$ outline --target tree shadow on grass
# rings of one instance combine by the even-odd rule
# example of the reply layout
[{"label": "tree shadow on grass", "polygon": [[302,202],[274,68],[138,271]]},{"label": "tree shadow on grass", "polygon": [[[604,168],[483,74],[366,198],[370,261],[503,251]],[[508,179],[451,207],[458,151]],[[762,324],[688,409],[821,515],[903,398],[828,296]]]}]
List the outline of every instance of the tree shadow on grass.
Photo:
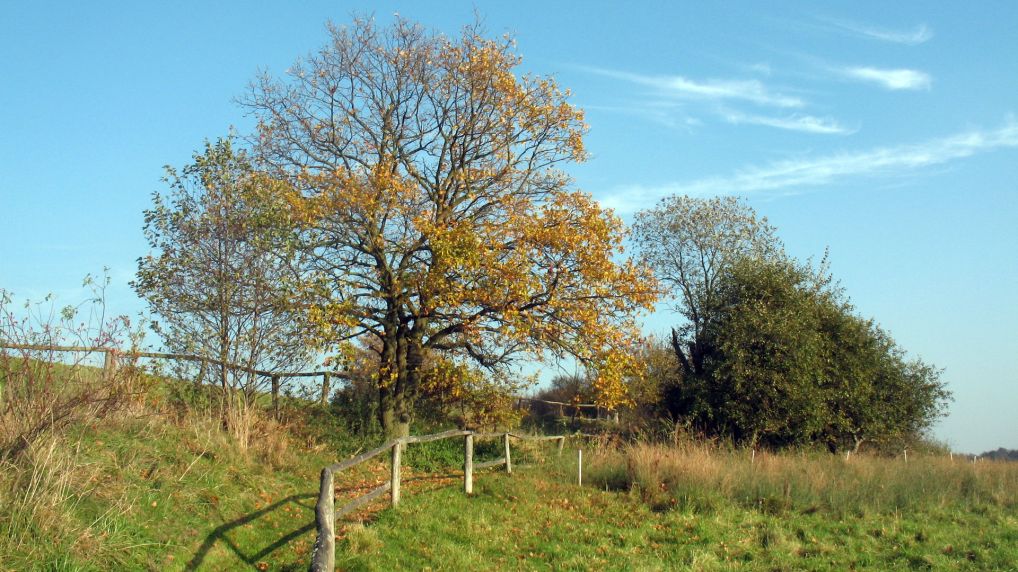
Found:
[{"label": "tree shadow on grass", "polygon": [[228,533],[239,527],[252,522],[275,511],[288,504],[293,504],[310,511],[313,517],[315,506],[306,504],[301,500],[317,498],[317,493],[304,493],[289,496],[263,508],[247,514],[230,522],[225,523],[217,527],[208,534],[201,546],[185,567],[186,570],[199,570],[209,552],[217,542],[222,542],[235,553],[237,557],[250,565],[254,566],[270,554],[302,535],[315,528],[314,520],[278,538],[270,544],[256,551],[249,553],[228,537]]},{"label": "tree shadow on grass", "polygon": [[[315,506],[302,501],[318,498],[318,492],[291,495],[265,507],[218,526],[209,533],[195,554],[185,567],[186,570],[199,570],[208,554],[217,542],[222,542],[241,560],[254,567],[270,554],[317,527],[314,520]],[[268,545],[257,550],[239,545],[228,536],[230,532],[242,526],[249,524],[278,510],[289,503],[309,511],[312,521],[281,536]],[[407,485],[408,492],[421,493],[431,492],[454,484],[458,479],[462,479],[463,472],[435,475],[416,475],[404,477],[401,481]],[[349,520],[356,514],[361,522],[372,521],[380,510],[388,505],[377,501],[344,517]],[[348,493],[371,490],[376,484],[361,484],[355,486],[339,487],[335,489],[334,493]],[[347,499],[337,498],[337,508],[355,497]]]}]

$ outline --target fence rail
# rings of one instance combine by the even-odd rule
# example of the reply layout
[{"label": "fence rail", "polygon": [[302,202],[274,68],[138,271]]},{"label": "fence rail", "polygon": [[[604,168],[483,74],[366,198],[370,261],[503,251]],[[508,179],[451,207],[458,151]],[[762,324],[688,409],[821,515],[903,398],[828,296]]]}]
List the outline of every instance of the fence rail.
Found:
[{"label": "fence rail", "polygon": [[[139,351],[122,351],[116,348],[97,346],[78,346],[35,344],[14,344],[0,341],[0,349],[8,349],[29,352],[59,352],[100,353],[104,354],[103,374],[109,375],[116,369],[118,358],[141,358],[179,360],[199,363],[202,367],[199,379],[203,377],[205,367],[210,364],[271,379],[272,410],[278,411],[280,380],[290,378],[305,378],[322,377],[320,403],[326,405],[331,386],[331,378],[349,379],[349,374],[339,371],[319,371],[299,372],[271,371],[260,369],[246,365],[195,354]],[[599,418],[602,410],[611,414],[613,421],[618,422],[618,411],[605,408],[593,403],[572,403],[520,396],[515,399],[522,408],[522,402],[539,403],[558,406],[560,415],[565,417],[565,411],[571,407],[576,413],[583,409],[593,409]]]},{"label": "fence rail", "polygon": [[[337,517],[349,513],[389,492],[392,506],[399,504],[400,490],[401,454],[406,445],[464,436],[464,492],[469,495],[473,493],[473,471],[504,465],[507,473],[512,474],[510,439],[545,441],[557,441],[558,455],[562,454],[566,436],[537,436],[509,432],[499,433],[480,433],[462,430],[450,430],[434,434],[397,438],[352,458],[324,467],[321,473],[319,497],[316,506],[317,535],[310,569],[314,571],[333,570],[335,563],[335,521]],[[322,404],[326,402],[331,377],[348,378],[345,373],[333,371],[294,372],[273,372],[215,358],[193,354],[138,351],[122,351],[116,348],[97,346],[77,346],[34,344],[17,344],[0,342],[0,349],[27,352],[75,352],[104,354],[103,373],[108,376],[116,370],[118,358],[147,358],[191,361],[201,364],[203,370],[209,364],[270,378],[272,382],[272,397],[274,410],[278,408],[279,379],[322,376]],[[335,504],[334,475],[387,452],[391,452],[391,480],[348,502],[337,510]],[[473,460],[473,440],[499,438],[503,440],[504,457],[475,464]],[[600,408],[594,404],[577,404],[521,397],[519,401],[541,402],[562,407],[587,408]],[[592,435],[577,433],[573,437],[591,437]]]},{"label": "fence rail", "polygon": [[[322,468],[316,514],[317,536],[312,554],[310,572],[332,571],[335,567],[335,519],[382,496],[386,491],[390,492],[391,506],[396,507],[400,501],[401,459],[403,449],[407,444],[423,443],[457,437],[464,437],[464,493],[470,495],[473,491],[473,472],[477,470],[505,465],[507,473],[512,473],[510,439],[542,441],[558,441],[557,453],[561,456],[566,435],[552,436],[536,436],[509,432],[499,433],[478,433],[462,430],[452,430],[439,433],[393,439],[373,449],[349,459]],[[337,510],[335,506],[334,475],[377,456],[391,450],[391,476],[388,482],[359,497],[348,502]],[[504,456],[494,460],[478,463],[473,463],[473,445],[474,439],[499,438],[503,440]]]},{"label": "fence rail", "polygon": [[117,367],[118,358],[142,358],[190,361],[201,364],[199,379],[203,378],[205,367],[210,364],[271,379],[271,393],[274,412],[278,411],[280,384],[280,379],[293,378],[322,377],[320,403],[326,405],[332,377],[349,378],[347,373],[336,371],[320,371],[300,372],[268,371],[237,363],[195,354],[140,351],[124,351],[114,348],[98,346],[74,346],[35,344],[16,344],[0,342],[0,349],[16,350],[24,352],[55,352],[100,353],[104,354],[103,371],[105,375],[111,375]]},{"label": "fence rail", "polygon": [[532,403],[541,403],[541,404],[558,406],[559,417],[564,417],[567,410],[572,409],[577,416],[582,409],[594,409],[596,418],[600,419],[603,410],[608,417],[618,424],[619,421],[618,410],[609,408],[593,403],[579,403],[567,402],[528,397],[517,397],[518,404],[522,407],[522,402],[526,401]]},{"label": "fence rail", "polygon": [[93,353],[103,353],[114,357],[172,359],[217,365],[232,369],[265,377],[293,378],[298,377],[314,377],[328,375],[346,377],[345,373],[334,371],[290,372],[268,371],[233,362],[221,360],[217,358],[185,353],[174,353],[139,351],[130,350],[124,351],[114,348],[98,346],[73,346],[34,344],[14,344],[0,342],[0,349],[8,349],[24,351],[39,351]]}]

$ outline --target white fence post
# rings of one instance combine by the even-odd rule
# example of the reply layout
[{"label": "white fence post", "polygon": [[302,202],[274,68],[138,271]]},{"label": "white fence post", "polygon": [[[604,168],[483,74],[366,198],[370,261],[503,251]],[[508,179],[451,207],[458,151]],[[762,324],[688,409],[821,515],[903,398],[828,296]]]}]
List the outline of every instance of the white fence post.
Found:
[{"label": "white fence post", "polygon": [[582,468],[583,460],[582,449],[578,449],[578,485],[582,487]]},{"label": "white fence post", "polygon": [[391,477],[391,506],[396,507],[400,500],[401,455],[403,444],[403,439],[398,439],[392,448]]},{"label": "white fence post", "polygon": [[464,486],[465,494],[470,495],[473,491],[473,434],[466,434],[465,439]]},{"label": "white fence post", "polygon": [[507,431],[504,436],[504,448],[506,471],[508,474],[512,474],[512,469],[510,449],[510,435]]}]

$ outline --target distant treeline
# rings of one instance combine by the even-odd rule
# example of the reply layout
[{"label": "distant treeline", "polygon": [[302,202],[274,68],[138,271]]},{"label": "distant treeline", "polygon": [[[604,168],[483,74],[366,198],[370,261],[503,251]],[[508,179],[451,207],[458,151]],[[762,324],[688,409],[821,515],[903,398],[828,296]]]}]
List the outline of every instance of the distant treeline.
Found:
[{"label": "distant treeline", "polygon": [[1001,448],[996,450],[984,452],[978,457],[996,460],[1018,461],[1018,450]]}]

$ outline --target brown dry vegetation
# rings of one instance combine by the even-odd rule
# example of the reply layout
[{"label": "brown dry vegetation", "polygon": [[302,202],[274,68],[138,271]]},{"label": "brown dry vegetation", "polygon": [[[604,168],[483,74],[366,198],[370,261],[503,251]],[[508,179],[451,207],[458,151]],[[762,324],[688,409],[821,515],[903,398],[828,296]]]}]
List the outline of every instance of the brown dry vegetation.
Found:
[{"label": "brown dry vegetation", "polygon": [[824,452],[790,451],[778,454],[746,449],[729,449],[705,442],[686,441],[668,445],[638,443],[615,449],[600,449],[591,456],[587,472],[592,483],[611,489],[638,491],[653,507],[664,508],[675,506],[709,510],[723,499],[749,508],[778,513],[789,510],[825,511],[838,514],[911,510],[950,505],[976,506],[991,505],[1010,511],[1018,507],[1018,471],[1013,464],[985,461],[972,462],[961,457],[953,458],[947,454],[888,457],[861,454],[845,457]]}]

